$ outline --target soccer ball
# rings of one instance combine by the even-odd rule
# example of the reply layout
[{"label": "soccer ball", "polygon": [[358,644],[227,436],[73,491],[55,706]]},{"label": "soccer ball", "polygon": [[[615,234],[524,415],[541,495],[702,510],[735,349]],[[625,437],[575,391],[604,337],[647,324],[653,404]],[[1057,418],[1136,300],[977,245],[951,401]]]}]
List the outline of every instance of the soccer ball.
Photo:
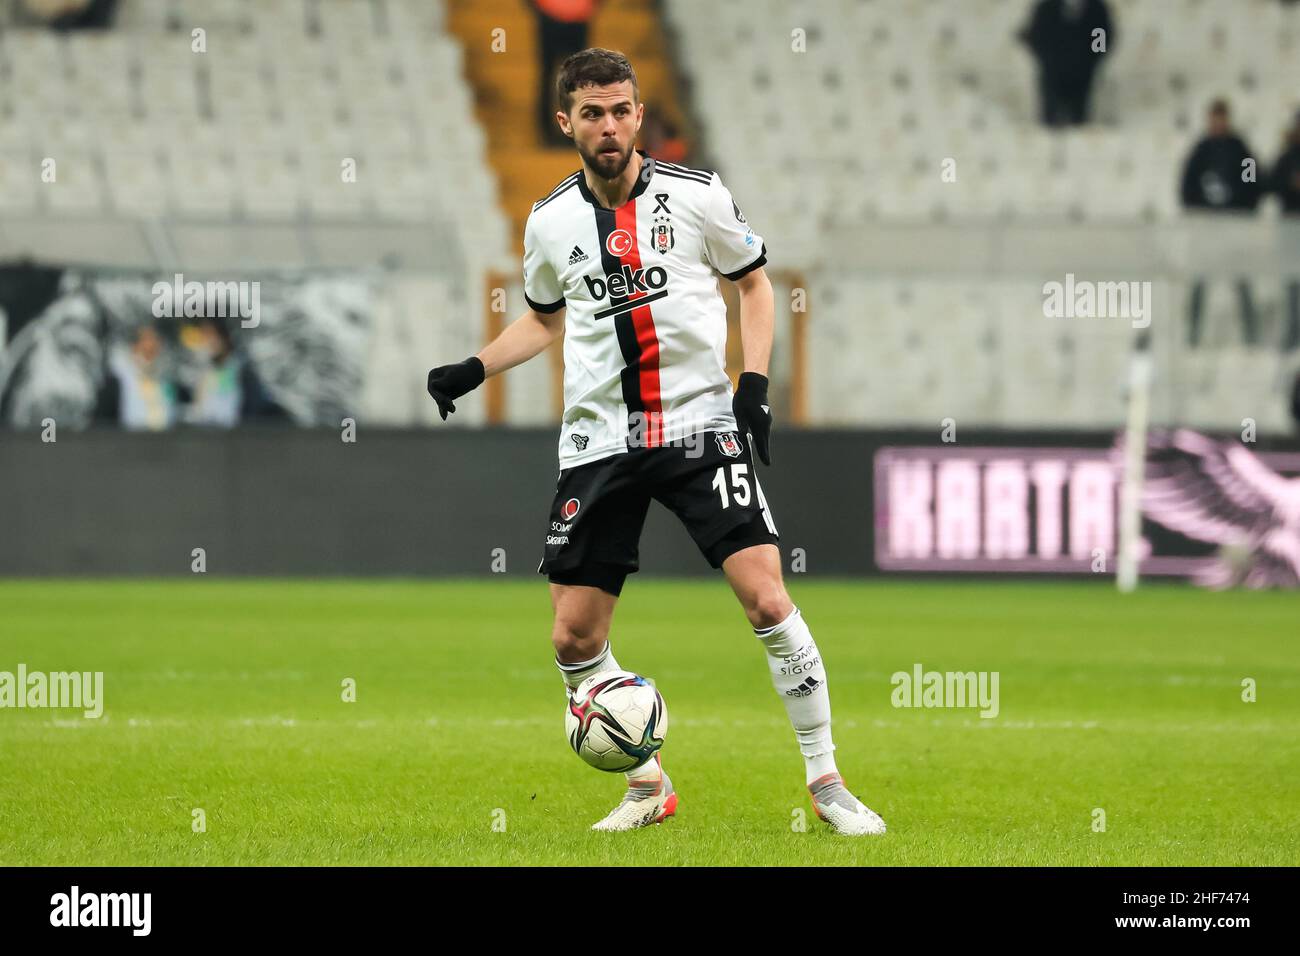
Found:
[{"label": "soccer ball", "polygon": [[585,762],[598,769],[611,772],[628,771],[646,762],[662,747],[668,726],[667,708],[661,695],[649,680],[628,671],[606,671],[587,678],[570,697],[565,716],[566,734],[573,749]]}]

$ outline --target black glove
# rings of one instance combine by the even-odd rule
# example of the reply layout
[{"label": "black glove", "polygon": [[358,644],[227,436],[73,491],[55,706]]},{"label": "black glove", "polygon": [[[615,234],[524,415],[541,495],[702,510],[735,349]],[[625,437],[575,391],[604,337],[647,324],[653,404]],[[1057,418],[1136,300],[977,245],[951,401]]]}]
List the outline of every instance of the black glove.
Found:
[{"label": "black glove", "polygon": [[770,466],[770,434],[772,419],[767,393],[768,377],[755,372],[743,372],[740,377],[733,398],[733,412],[739,430],[742,435],[748,434],[752,446],[763,464]]},{"label": "black glove", "polygon": [[438,405],[442,420],[446,420],[448,414],[455,411],[454,400],[478,387],[485,380],[485,371],[481,360],[475,356],[456,364],[437,367],[429,371],[427,389]]}]

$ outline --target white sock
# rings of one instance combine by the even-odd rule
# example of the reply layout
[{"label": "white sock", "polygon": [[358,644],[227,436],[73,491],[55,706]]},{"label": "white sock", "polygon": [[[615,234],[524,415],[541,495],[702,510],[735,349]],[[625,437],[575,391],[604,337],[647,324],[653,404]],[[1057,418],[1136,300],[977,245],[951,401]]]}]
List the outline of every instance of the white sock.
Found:
[{"label": "white sock", "polygon": [[[588,678],[601,672],[622,670],[612,653],[608,640],[601,652],[593,658],[587,661],[565,664],[556,659],[556,663],[561,672],[567,687],[571,690],[575,690]],[[659,760],[653,759],[625,774],[630,787],[639,787],[644,788],[648,785],[657,785],[661,775]]]},{"label": "white sock", "polygon": [[590,660],[568,664],[560,662],[557,655],[556,664],[562,675],[567,687],[571,690],[576,690],[582,682],[592,675],[607,671],[622,670],[612,653],[610,644],[608,640],[600,653]]},{"label": "white sock", "polygon": [[805,760],[806,782],[810,783],[818,778],[837,771],[833,756],[834,746],[831,733],[831,715],[826,675],[820,652],[797,606],[785,620],[770,628],[753,630],[767,651],[769,668],[773,683],[785,706]]}]

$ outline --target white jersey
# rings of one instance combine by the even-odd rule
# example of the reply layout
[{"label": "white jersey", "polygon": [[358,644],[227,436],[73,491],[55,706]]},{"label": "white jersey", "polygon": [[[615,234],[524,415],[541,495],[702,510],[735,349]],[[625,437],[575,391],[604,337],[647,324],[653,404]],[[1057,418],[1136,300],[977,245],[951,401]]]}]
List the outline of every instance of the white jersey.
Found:
[{"label": "white jersey", "polygon": [[529,307],[544,314],[566,307],[564,349],[564,413],[559,445],[560,468],[564,469],[628,451],[630,447],[653,446],[679,441],[698,431],[734,431],[730,382],[725,370],[726,310],[714,271],[733,281],[766,263],[766,250],[717,174],[654,160],[641,152],[643,166],[627,202],[616,210],[605,209],[587,187],[582,170],[569,176],[534,206],[525,226],[524,291]]}]

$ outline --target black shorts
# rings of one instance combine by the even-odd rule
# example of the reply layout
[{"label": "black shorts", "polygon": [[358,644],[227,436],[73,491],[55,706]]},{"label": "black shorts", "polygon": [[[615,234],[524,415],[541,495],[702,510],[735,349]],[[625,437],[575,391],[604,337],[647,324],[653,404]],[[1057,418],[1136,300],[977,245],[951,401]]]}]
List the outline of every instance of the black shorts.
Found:
[{"label": "black shorts", "polygon": [[538,570],[555,583],[597,586],[617,596],[626,575],[639,569],[639,541],[651,498],[675,513],[713,568],[719,568],[732,553],[752,545],[778,542],[778,535],[759,482],[751,452],[739,435],[729,432],[701,432],[680,443],[651,448],[643,447],[561,471],[545,537],[544,555]]}]

